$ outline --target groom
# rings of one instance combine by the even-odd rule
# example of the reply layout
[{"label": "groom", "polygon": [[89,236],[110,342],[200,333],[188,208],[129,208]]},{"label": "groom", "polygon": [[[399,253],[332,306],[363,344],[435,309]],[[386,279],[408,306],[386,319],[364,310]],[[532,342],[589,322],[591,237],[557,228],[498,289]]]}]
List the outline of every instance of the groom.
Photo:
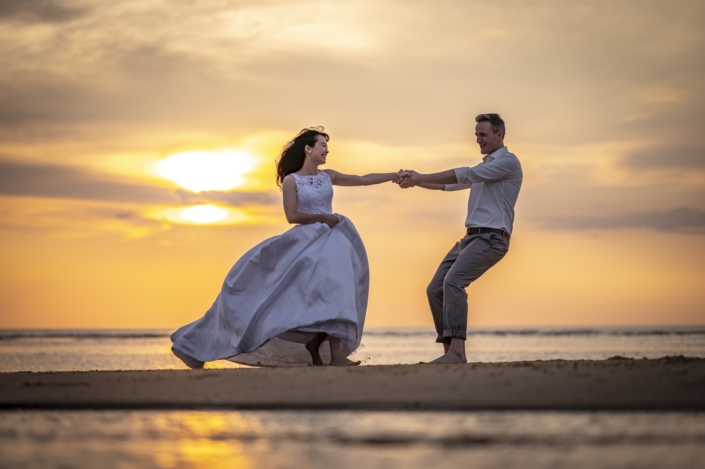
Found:
[{"label": "groom", "polygon": [[521,165],[516,156],[509,152],[503,141],[505,134],[505,123],[499,115],[490,113],[477,115],[475,131],[476,140],[484,157],[481,163],[473,167],[463,167],[432,174],[423,174],[409,170],[400,170],[398,183],[403,188],[418,186],[426,189],[451,191],[470,188],[465,236],[453,246],[441,263],[427,289],[427,294],[437,334],[437,342],[443,343],[445,354],[431,363],[466,363],[465,346],[468,310],[466,288],[505,256],[508,250],[514,219],[514,207],[521,187],[523,176]]}]

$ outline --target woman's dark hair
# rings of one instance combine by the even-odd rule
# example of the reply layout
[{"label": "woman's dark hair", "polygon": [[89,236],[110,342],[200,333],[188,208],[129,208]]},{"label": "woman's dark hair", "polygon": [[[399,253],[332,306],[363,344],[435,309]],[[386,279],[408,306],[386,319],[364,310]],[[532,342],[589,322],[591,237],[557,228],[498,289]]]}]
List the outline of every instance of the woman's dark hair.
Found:
[{"label": "woman's dark hair", "polygon": [[322,135],[327,142],[330,136],[323,132],[324,127],[312,127],[301,130],[297,136],[285,145],[280,156],[276,161],[277,171],[277,184],[280,188],[285,177],[290,174],[296,172],[302,168],[305,158],[305,146],[313,147],[317,142],[317,136]]}]

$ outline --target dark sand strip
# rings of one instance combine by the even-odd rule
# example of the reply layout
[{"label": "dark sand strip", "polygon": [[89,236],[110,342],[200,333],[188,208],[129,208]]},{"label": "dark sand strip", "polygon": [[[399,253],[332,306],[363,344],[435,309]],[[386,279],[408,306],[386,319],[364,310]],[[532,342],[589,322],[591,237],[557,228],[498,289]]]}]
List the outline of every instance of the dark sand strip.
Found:
[{"label": "dark sand strip", "polygon": [[705,359],[675,357],[655,360],[549,361],[434,366],[428,365],[368,366],[352,368],[322,367],[241,369],[185,371],[137,371],[22,373],[0,373],[0,408],[85,409],[273,409],[468,410],[705,410]]}]

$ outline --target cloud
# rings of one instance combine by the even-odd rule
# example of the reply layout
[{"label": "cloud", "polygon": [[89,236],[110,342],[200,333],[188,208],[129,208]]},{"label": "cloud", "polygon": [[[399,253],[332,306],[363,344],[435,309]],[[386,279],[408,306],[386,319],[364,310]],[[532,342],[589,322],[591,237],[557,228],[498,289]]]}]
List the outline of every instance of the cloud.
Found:
[{"label": "cloud", "polygon": [[705,145],[692,144],[676,145],[659,145],[640,149],[635,151],[628,155],[620,161],[621,166],[633,170],[639,171],[671,169],[696,170],[705,170]]},{"label": "cloud", "polygon": [[115,202],[125,202],[145,204],[166,204],[170,205],[193,204],[208,202],[219,202],[234,206],[257,205],[270,205],[276,202],[274,195],[264,192],[232,192],[210,191],[197,194],[182,190],[178,190],[126,181],[104,174],[98,174],[65,165],[41,164],[30,164],[0,159],[0,195],[23,196]]},{"label": "cloud", "polygon": [[54,81],[48,76],[37,79],[28,77],[20,82],[13,82],[10,76],[0,82],[0,126],[16,128],[23,126],[37,126],[43,124],[75,124],[93,119],[99,119],[105,115],[100,97],[95,95],[90,88],[59,81]]},{"label": "cloud", "polygon": [[177,193],[184,204],[195,204],[207,202],[219,202],[234,206],[259,205],[272,205],[278,202],[278,198],[271,193],[263,192],[233,192],[211,191],[205,191],[197,194],[189,192],[180,189]]},{"label": "cloud", "polygon": [[24,22],[37,22],[60,23],[71,21],[84,15],[87,10],[83,8],[67,6],[53,0],[3,0],[0,4],[0,21],[14,20]]},{"label": "cloud", "polygon": [[601,217],[553,217],[545,220],[543,228],[551,230],[566,230],[571,231],[594,230],[627,229],[649,229],[668,232],[685,232],[705,234],[705,211],[691,208],[682,207],[664,211],[637,212]]},{"label": "cloud", "polygon": [[5,195],[28,196],[52,198],[130,202],[143,203],[173,203],[179,201],[172,190],[129,182],[125,182],[105,175],[96,174],[69,166],[46,164],[30,164],[4,160],[0,160],[0,194]]},{"label": "cloud", "polygon": [[[477,111],[495,108],[509,120],[511,138],[544,142],[546,129],[554,129],[550,139],[573,143],[622,138],[633,140],[656,135],[651,126],[663,126],[669,110],[678,108],[678,116],[703,108],[702,67],[692,60],[704,46],[698,18],[702,16],[701,1],[678,1],[666,11],[660,4],[605,6],[599,3],[539,2],[535,4],[483,5],[480,9],[472,2],[443,2],[440,6],[422,2],[388,2],[382,9],[374,2],[175,2],[103,3],[83,0],[91,9],[90,22],[49,25],[41,35],[33,28],[8,28],[0,34],[0,66],[5,71],[0,87],[0,127],[116,122],[124,124],[206,126],[288,126],[303,121],[354,129],[356,133],[388,142],[450,138],[467,132]],[[41,1],[11,0],[8,12],[63,4]],[[680,120],[673,120],[660,134],[688,135]],[[482,18],[503,17],[502,29],[488,28]],[[492,63],[492,81],[479,72],[478,63]],[[624,124],[604,126],[605,117]],[[320,97],[312,107],[310,89]]]},{"label": "cloud", "polygon": [[[197,112],[199,116],[207,115],[209,107],[223,100],[223,87],[205,60],[177,51],[171,51],[162,45],[144,44],[124,44],[119,47],[90,49],[85,46],[76,46],[66,43],[67,48],[76,47],[80,49],[79,55],[101,58],[96,62],[89,59],[85,62],[66,56],[65,61],[74,63],[74,68],[81,69],[86,76],[62,69],[63,65],[50,66],[51,61],[61,61],[51,55],[60,56],[66,52],[49,50],[37,58],[38,67],[45,69],[40,73],[29,73],[24,70],[12,70],[25,67],[11,60],[7,64],[7,73],[0,77],[0,128],[44,127],[58,124],[64,126],[162,120],[166,114],[174,121]],[[214,82],[219,83],[218,90],[213,92]],[[224,106],[216,108],[223,113]],[[25,55],[33,53],[29,49]]]}]

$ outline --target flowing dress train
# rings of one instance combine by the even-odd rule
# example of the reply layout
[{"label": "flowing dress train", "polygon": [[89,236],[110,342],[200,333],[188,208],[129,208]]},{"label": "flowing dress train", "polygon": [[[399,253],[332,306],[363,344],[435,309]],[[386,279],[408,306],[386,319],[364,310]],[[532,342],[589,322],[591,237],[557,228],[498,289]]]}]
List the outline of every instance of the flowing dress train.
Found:
[{"label": "flowing dress train", "polygon": [[[173,353],[191,368],[202,368],[205,362],[222,359],[250,365],[273,366],[299,366],[311,364],[311,357],[304,345],[318,331],[341,340],[342,353],[347,357],[359,347],[364,324],[369,292],[369,270],[365,248],[355,227],[347,217],[336,214],[339,221],[332,229],[325,223],[297,225],[281,235],[269,238],[251,249],[238,260],[227,275],[217,298],[203,317],[179,329],[171,335]],[[316,176],[301,176],[294,174],[297,190],[297,211],[307,213],[332,213],[333,182],[325,171],[320,171]],[[330,351],[327,339],[321,347],[321,356],[325,364],[330,361]]]}]

